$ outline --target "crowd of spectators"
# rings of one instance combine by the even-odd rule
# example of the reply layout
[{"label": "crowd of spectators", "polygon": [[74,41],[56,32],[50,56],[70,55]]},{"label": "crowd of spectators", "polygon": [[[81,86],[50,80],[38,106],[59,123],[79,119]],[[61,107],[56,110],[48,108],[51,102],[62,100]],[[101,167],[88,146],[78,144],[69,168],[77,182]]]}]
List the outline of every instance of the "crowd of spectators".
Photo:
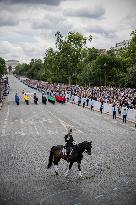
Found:
[{"label": "crowd of spectators", "polygon": [[55,83],[53,84],[46,82],[39,81],[35,80],[25,79],[22,78],[21,81],[26,84],[30,87],[34,89],[38,89],[40,91],[44,92],[46,91],[52,95],[57,94],[61,96],[64,96],[69,99],[68,100],[72,98],[74,99],[74,96],[78,96],[80,100],[80,98],[84,98],[86,100],[86,104],[90,99],[101,102],[109,104],[113,104],[117,106],[118,110],[119,109],[124,105],[129,109],[131,109],[136,108],[136,88],[119,88],[108,86],[109,87],[102,86],[88,87],[84,87],[76,85],[69,85],[58,83],[60,84]]}]

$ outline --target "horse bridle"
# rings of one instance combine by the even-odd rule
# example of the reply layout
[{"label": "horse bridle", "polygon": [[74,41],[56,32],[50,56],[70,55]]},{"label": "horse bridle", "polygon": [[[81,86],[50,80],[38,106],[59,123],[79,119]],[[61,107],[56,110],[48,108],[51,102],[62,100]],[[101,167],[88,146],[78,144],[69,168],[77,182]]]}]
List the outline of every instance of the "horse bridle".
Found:
[{"label": "horse bridle", "polygon": [[[85,151],[83,152],[88,153],[88,148],[87,150],[89,142],[85,147]],[[92,145],[90,145],[90,148],[92,148]]]}]

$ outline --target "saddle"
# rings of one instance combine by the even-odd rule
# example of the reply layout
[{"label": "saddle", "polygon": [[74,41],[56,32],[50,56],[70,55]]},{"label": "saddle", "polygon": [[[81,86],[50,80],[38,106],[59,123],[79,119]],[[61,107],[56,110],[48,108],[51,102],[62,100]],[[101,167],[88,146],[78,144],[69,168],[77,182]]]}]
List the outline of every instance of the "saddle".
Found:
[{"label": "saddle", "polygon": [[73,150],[73,147],[67,147],[67,149],[65,145],[62,150],[63,155],[69,155],[70,156]]}]

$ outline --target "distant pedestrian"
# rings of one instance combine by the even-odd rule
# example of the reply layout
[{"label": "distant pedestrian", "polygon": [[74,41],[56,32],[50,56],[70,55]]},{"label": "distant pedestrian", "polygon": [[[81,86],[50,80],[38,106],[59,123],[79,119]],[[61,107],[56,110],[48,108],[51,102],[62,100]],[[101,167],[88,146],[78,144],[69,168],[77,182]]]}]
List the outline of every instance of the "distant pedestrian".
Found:
[{"label": "distant pedestrian", "polygon": [[37,98],[36,93],[34,93],[34,103],[37,104],[38,100],[38,96]]},{"label": "distant pedestrian", "polygon": [[86,99],[84,97],[83,100],[83,108],[85,108]]},{"label": "distant pedestrian", "polygon": [[24,98],[26,104],[29,105],[29,99],[30,101],[29,95],[25,93]]},{"label": "distant pedestrian", "polygon": [[78,106],[80,106],[81,102],[81,96],[78,96]]},{"label": "distant pedestrian", "polygon": [[112,107],[113,119],[116,119],[116,108],[117,110],[116,105],[113,105]]},{"label": "distant pedestrian", "polygon": [[16,91],[15,97],[15,101],[17,105],[19,105],[20,99],[17,92]]},{"label": "distant pedestrian", "polygon": [[91,112],[93,110],[94,112],[94,101],[91,97],[91,103],[90,101],[91,108]]},{"label": "distant pedestrian", "polygon": [[47,97],[44,91],[42,94],[42,103],[45,104],[46,104],[47,100]]},{"label": "distant pedestrian", "polygon": [[118,114],[121,115],[121,108],[122,107],[118,106]]},{"label": "distant pedestrian", "polygon": [[89,105],[89,100],[88,96],[86,100],[87,106]]},{"label": "distant pedestrian", "polygon": [[122,111],[123,123],[125,122],[126,123],[127,116],[127,112],[128,110],[126,106],[123,106],[122,109]]},{"label": "distant pedestrian", "polygon": [[101,114],[103,113],[104,105],[103,106],[103,101],[102,101],[100,106],[100,110]]}]

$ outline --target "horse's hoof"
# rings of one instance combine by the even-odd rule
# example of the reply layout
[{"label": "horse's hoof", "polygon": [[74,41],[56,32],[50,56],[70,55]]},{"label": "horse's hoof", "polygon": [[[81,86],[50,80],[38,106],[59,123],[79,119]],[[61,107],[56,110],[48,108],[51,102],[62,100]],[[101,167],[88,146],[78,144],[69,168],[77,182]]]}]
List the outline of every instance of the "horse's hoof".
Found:
[{"label": "horse's hoof", "polygon": [[57,176],[58,174],[58,172],[54,172],[56,173]]}]

